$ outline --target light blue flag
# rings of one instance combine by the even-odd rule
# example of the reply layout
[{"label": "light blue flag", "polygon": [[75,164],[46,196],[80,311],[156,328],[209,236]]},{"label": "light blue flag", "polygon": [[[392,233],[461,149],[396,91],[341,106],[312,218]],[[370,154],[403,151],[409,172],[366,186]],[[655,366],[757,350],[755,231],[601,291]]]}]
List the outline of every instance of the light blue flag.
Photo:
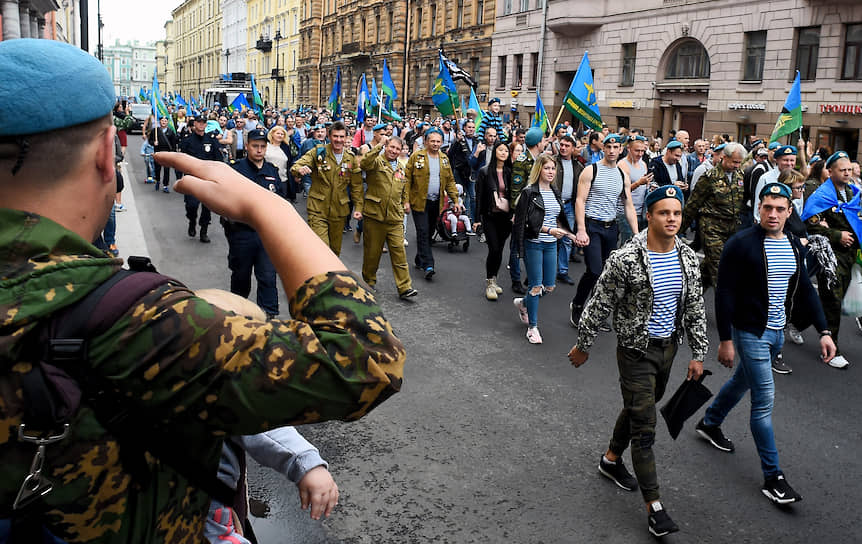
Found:
[{"label": "light blue flag", "polygon": [[371,80],[371,84],[368,95],[368,99],[371,107],[374,108],[379,108],[379,97],[375,81],[375,80],[372,76]]},{"label": "light blue flag", "polygon": [[587,126],[595,130],[602,130],[602,119],[597,103],[597,96],[587,51],[585,52],[572,83],[565,97],[564,102],[566,109]]},{"label": "light blue flag", "polygon": [[365,74],[363,73],[360,80],[359,91],[357,99],[357,106],[356,117],[357,123],[363,123],[366,117],[366,103],[368,100],[368,91]]}]

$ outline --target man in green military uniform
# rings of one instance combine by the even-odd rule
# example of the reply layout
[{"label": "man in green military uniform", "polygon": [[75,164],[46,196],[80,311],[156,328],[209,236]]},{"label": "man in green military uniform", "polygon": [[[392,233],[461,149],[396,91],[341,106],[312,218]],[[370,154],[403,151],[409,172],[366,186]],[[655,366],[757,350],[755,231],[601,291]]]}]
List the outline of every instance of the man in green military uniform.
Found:
[{"label": "man in green military uniform", "polygon": [[[804,196],[805,206],[802,217],[806,217],[811,212],[816,213],[806,220],[809,235],[823,235],[828,239],[836,258],[836,271],[837,280],[831,288],[824,272],[818,272],[818,290],[828,326],[834,342],[838,347],[838,337],[844,297],[850,283],[850,275],[860,244],[855,232],[843,210],[838,210],[839,203],[848,203],[853,199],[855,191],[850,184],[852,176],[852,164],[847,153],[839,150],[827,159],[824,166],[829,170],[830,178],[819,187],[806,184]],[[811,208],[816,204],[815,199],[809,198],[815,193],[830,192],[836,206],[820,210]],[[838,348],[835,357],[828,362],[831,367],[843,369],[851,365]]]},{"label": "man in green military uniform", "polygon": [[[338,120],[329,127],[330,143],[314,147],[293,164],[290,171],[293,176],[311,175],[311,187],[308,192],[307,213],[307,221],[313,232],[325,242],[336,255],[340,254],[345,220],[349,214],[349,202],[351,198],[355,202],[362,200],[362,179],[358,161],[352,152],[346,147],[347,131],[346,126]],[[348,187],[351,193],[348,197]]]},{"label": "man in green military uniform", "polygon": [[[521,191],[527,184],[536,159],[544,150],[546,143],[543,131],[539,128],[533,127],[525,134],[525,142],[527,149],[515,158],[513,165],[510,198],[510,207],[514,210]],[[510,240],[509,272],[512,282],[512,291],[517,294],[525,294],[526,290],[521,281],[521,274],[520,257],[514,235]]]},{"label": "man in green military uniform", "polygon": [[[224,436],[258,433],[279,426],[327,420],[360,418],[400,388],[405,352],[373,298],[335,255],[309,229],[288,202],[222,164],[177,153],[158,153],[155,158],[163,165],[187,173],[174,187],[179,193],[193,195],[219,215],[248,224],[258,232],[282,280],[293,321],[262,321],[243,317],[210,304],[177,281],[166,280],[134,302],[105,297],[122,315],[88,336],[86,355],[73,370],[54,360],[52,374],[43,362],[41,333],[57,314],[74,305],[117,272],[123,261],[106,256],[90,243],[105,225],[116,190],[111,114],[115,89],[104,65],[80,49],[57,41],[21,39],[0,42],[0,77],[17,101],[0,101],[0,398],[0,542],[43,542],[43,529],[67,543],[200,543],[210,498],[190,472],[215,476]],[[58,397],[71,412],[61,420],[33,420],[32,378],[57,375],[58,370],[88,378],[80,383],[80,405]],[[64,436],[41,448],[21,435],[48,433],[68,423]],[[48,115],[40,114],[60,87],[66,98]],[[42,483],[26,505],[16,499],[28,493],[34,480]],[[185,462],[163,462],[162,450]],[[127,416],[126,429],[116,425],[116,416]],[[22,114],[34,122],[23,124],[16,121]]]},{"label": "man in green military uniform", "polygon": [[725,242],[737,231],[741,224],[741,214],[744,208],[744,178],[740,167],[746,155],[745,148],[740,144],[732,142],[725,145],[719,163],[700,178],[688,201],[685,205],[682,224],[684,228],[697,220],[701,236],[705,258],[701,264],[702,279],[704,288],[715,287],[717,283],[718,265]]},{"label": "man in green military uniform", "polygon": [[404,170],[397,161],[404,145],[402,140],[396,136],[387,139],[384,135],[382,141],[373,147],[362,158],[360,165],[366,176],[367,189],[363,201],[357,201],[354,215],[355,219],[363,219],[363,229],[364,235],[362,277],[373,288],[376,284],[376,276],[384,244],[388,244],[391,264],[399,296],[403,299],[415,297],[418,293],[412,286],[404,243],[403,221],[405,209],[408,204],[407,189]]}]

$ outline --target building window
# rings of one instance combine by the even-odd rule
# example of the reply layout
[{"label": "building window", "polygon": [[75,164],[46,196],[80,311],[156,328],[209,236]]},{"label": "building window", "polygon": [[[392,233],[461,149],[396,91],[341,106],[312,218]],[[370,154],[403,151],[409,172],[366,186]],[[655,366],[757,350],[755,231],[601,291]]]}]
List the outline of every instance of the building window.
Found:
[{"label": "building window", "polygon": [[464,0],[457,0],[456,26],[456,28],[461,28],[463,25]]},{"label": "building window", "polygon": [[797,28],[796,70],[800,71],[800,78],[803,80],[815,80],[819,53],[820,27]]},{"label": "building window", "polygon": [[513,9],[512,4],[513,4],[513,0],[504,0],[504,4],[503,13],[505,15],[511,14]]},{"label": "building window", "polygon": [[629,87],[634,86],[634,82],[636,58],[636,53],[637,43],[628,43],[622,45],[622,68],[620,86]]},{"label": "building window", "polygon": [[436,34],[436,26],[437,6],[433,4],[430,7],[430,36],[433,38]]},{"label": "building window", "polygon": [[625,128],[629,129],[631,127],[630,122],[630,118],[627,116],[618,116],[616,117],[617,121],[617,131],[621,128]]},{"label": "building window", "polygon": [[538,83],[539,71],[539,55],[536,51],[536,53],[531,53],[531,67],[530,88],[536,88]]},{"label": "building window", "polygon": [[392,42],[394,39],[394,12],[389,10],[388,15],[388,42]]},{"label": "building window", "polygon": [[379,15],[379,13],[376,13],[375,22],[375,44],[381,43],[381,34],[380,30],[382,25],[382,19]]},{"label": "building window", "polygon": [[473,78],[475,82],[480,82],[480,59],[477,57],[472,57],[471,60],[471,71]]},{"label": "building window", "polygon": [[421,7],[416,8],[416,17],[415,21],[416,27],[416,34],[415,38],[419,40],[422,36],[422,15],[423,11]]},{"label": "building window", "polygon": [[842,74],[842,79],[858,80],[862,79],[862,24],[852,24],[846,26],[845,44],[844,53],[844,64]]},{"label": "building window", "polygon": [[687,40],[679,44],[673,51],[668,61],[665,75],[666,79],[708,79],[710,76],[710,63],[708,54],[704,47],[697,40]]},{"label": "building window", "polygon": [[523,54],[518,54],[514,56],[514,66],[512,87],[517,89],[521,88],[523,77]]},{"label": "building window", "polygon": [[359,39],[359,41],[360,45],[364,47],[364,45],[366,37],[366,18],[362,16],[361,21],[361,33]]},{"label": "building window", "polygon": [[484,0],[476,0],[477,9],[476,20],[476,24],[479,25],[484,24]]},{"label": "building window", "polygon": [[767,31],[745,32],[745,53],[743,81],[761,81],[762,77],[765,59],[766,41]]},{"label": "building window", "polygon": [[432,94],[434,85],[435,85],[436,77],[434,71],[434,64],[430,63],[426,65],[428,85],[429,92],[427,93],[430,95]]},{"label": "building window", "polygon": [[529,10],[529,0],[520,0],[520,7],[519,12],[524,12]]},{"label": "building window", "polygon": [[498,81],[498,88],[505,88],[506,84],[507,68],[507,56],[499,56],[498,59],[498,72],[499,76]]}]

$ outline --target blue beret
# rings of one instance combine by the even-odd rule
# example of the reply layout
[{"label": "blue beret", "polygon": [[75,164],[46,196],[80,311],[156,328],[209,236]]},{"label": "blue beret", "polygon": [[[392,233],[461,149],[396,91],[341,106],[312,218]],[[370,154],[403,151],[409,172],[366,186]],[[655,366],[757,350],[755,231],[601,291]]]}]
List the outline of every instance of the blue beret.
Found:
[{"label": "blue beret", "polygon": [[671,150],[681,148],[683,147],[683,143],[677,140],[675,140],[670,142],[669,142],[666,148],[666,149]]},{"label": "blue beret", "polygon": [[810,158],[808,165],[812,165],[817,162],[822,160],[820,156],[816,154]]},{"label": "blue beret", "polygon": [[843,158],[849,160],[849,157],[847,153],[843,151],[838,151],[833,154],[826,160],[825,167],[830,168],[838,160]]},{"label": "blue beret", "polygon": [[772,142],[768,145],[768,149],[770,150],[774,150],[781,146],[781,145],[779,142],[775,141],[776,142]]},{"label": "blue beret", "polygon": [[764,143],[763,140],[759,139],[757,139],[752,143],[752,147],[756,147],[759,145]]},{"label": "blue beret", "polygon": [[715,147],[713,151],[718,152],[720,152],[724,150],[726,146],[726,143],[722,143]]},{"label": "blue beret", "polygon": [[544,133],[542,129],[537,127],[532,127],[526,132],[525,137],[525,142],[528,147],[533,147],[539,144],[542,140],[544,136]]},{"label": "blue beret", "polygon": [[773,156],[776,159],[783,156],[792,155],[797,155],[798,151],[796,147],[791,145],[781,146],[775,149]]},{"label": "blue beret", "polygon": [[491,98],[488,103],[489,107],[492,103],[499,103],[501,102],[499,98],[495,97],[493,98]]},{"label": "blue beret", "polygon": [[381,130],[386,128],[387,127],[386,123],[380,123],[376,125],[375,125],[373,129],[373,131]]},{"label": "blue beret", "polygon": [[[110,114],[116,102],[114,87],[108,71],[96,58],[73,46],[59,41],[43,39],[15,39],[0,42],[0,113],[0,136],[18,136],[41,133],[90,122]],[[62,92],[62,100],[58,100],[58,92]]]},{"label": "blue beret", "polygon": [[603,140],[603,145],[606,145],[610,143],[622,143],[622,139],[620,135],[615,133],[609,133]]},{"label": "blue beret", "polygon": [[672,184],[659,187],[648,193],[645,200],[645,205],[647,209],[653,204],[658,201],[665,198],[675,198],[679,201],[681,205],[684,205],[684,197],[681,189]]},{"label": "blue beret", "polygon": [[261,128],[259,128],[249,131],[247,136],[249,141],[260,140],[267,140],[267,131]]},{"label": "blue beret", "polygon": [[784,197],[791,201],[793,200],[791,190],[789,186],[783,183],[777,182],[771,182],[766,184],[761,191],[759,197],[762,201],[765,196],[777,196]]},{"label": "blue beret", "polygon": [[424,137],[426,138],[433,134],[437,134],[441,136],[442,139],[443,135],[443,134],[441,130],[435,127],[432,127],[425,132]]}]

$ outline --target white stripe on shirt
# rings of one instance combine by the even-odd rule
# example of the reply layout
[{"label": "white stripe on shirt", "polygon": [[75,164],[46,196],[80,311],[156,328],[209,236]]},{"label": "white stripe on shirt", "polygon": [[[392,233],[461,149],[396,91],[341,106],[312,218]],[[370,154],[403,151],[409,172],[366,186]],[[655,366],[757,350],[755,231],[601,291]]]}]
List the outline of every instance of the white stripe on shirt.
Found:
[{"label": "white stripe on shirt", "polygon": [[788,237],[784,236],[780,239],[764,238],[764,250],[767,262],[768,288],[768,297],[769,303],[767,321],[767,328],[775,330],[782,330],[786,323],[785,302],[789,280],[796,271],[796,262],[794,253]]},{"label": "white stripe on shirt", "polygon": [[616,219],[616,209],[618,200],[623,189],[623,179],[618,167],[609,167],[597,162],[597,174],[595,179],[592,183],[585,204],[585,215],[589,218],[601,221],[611,221]]},{"label": "white stripe on shirt", "polygon": [[648,250],[648,255],[653,277],[653,306],[648,325],[649,336],[656,338],[669,338],[675,331],[678,300],[682,292],[682,273],[677,249],[675,247],[671,252],[661,253]]}]

